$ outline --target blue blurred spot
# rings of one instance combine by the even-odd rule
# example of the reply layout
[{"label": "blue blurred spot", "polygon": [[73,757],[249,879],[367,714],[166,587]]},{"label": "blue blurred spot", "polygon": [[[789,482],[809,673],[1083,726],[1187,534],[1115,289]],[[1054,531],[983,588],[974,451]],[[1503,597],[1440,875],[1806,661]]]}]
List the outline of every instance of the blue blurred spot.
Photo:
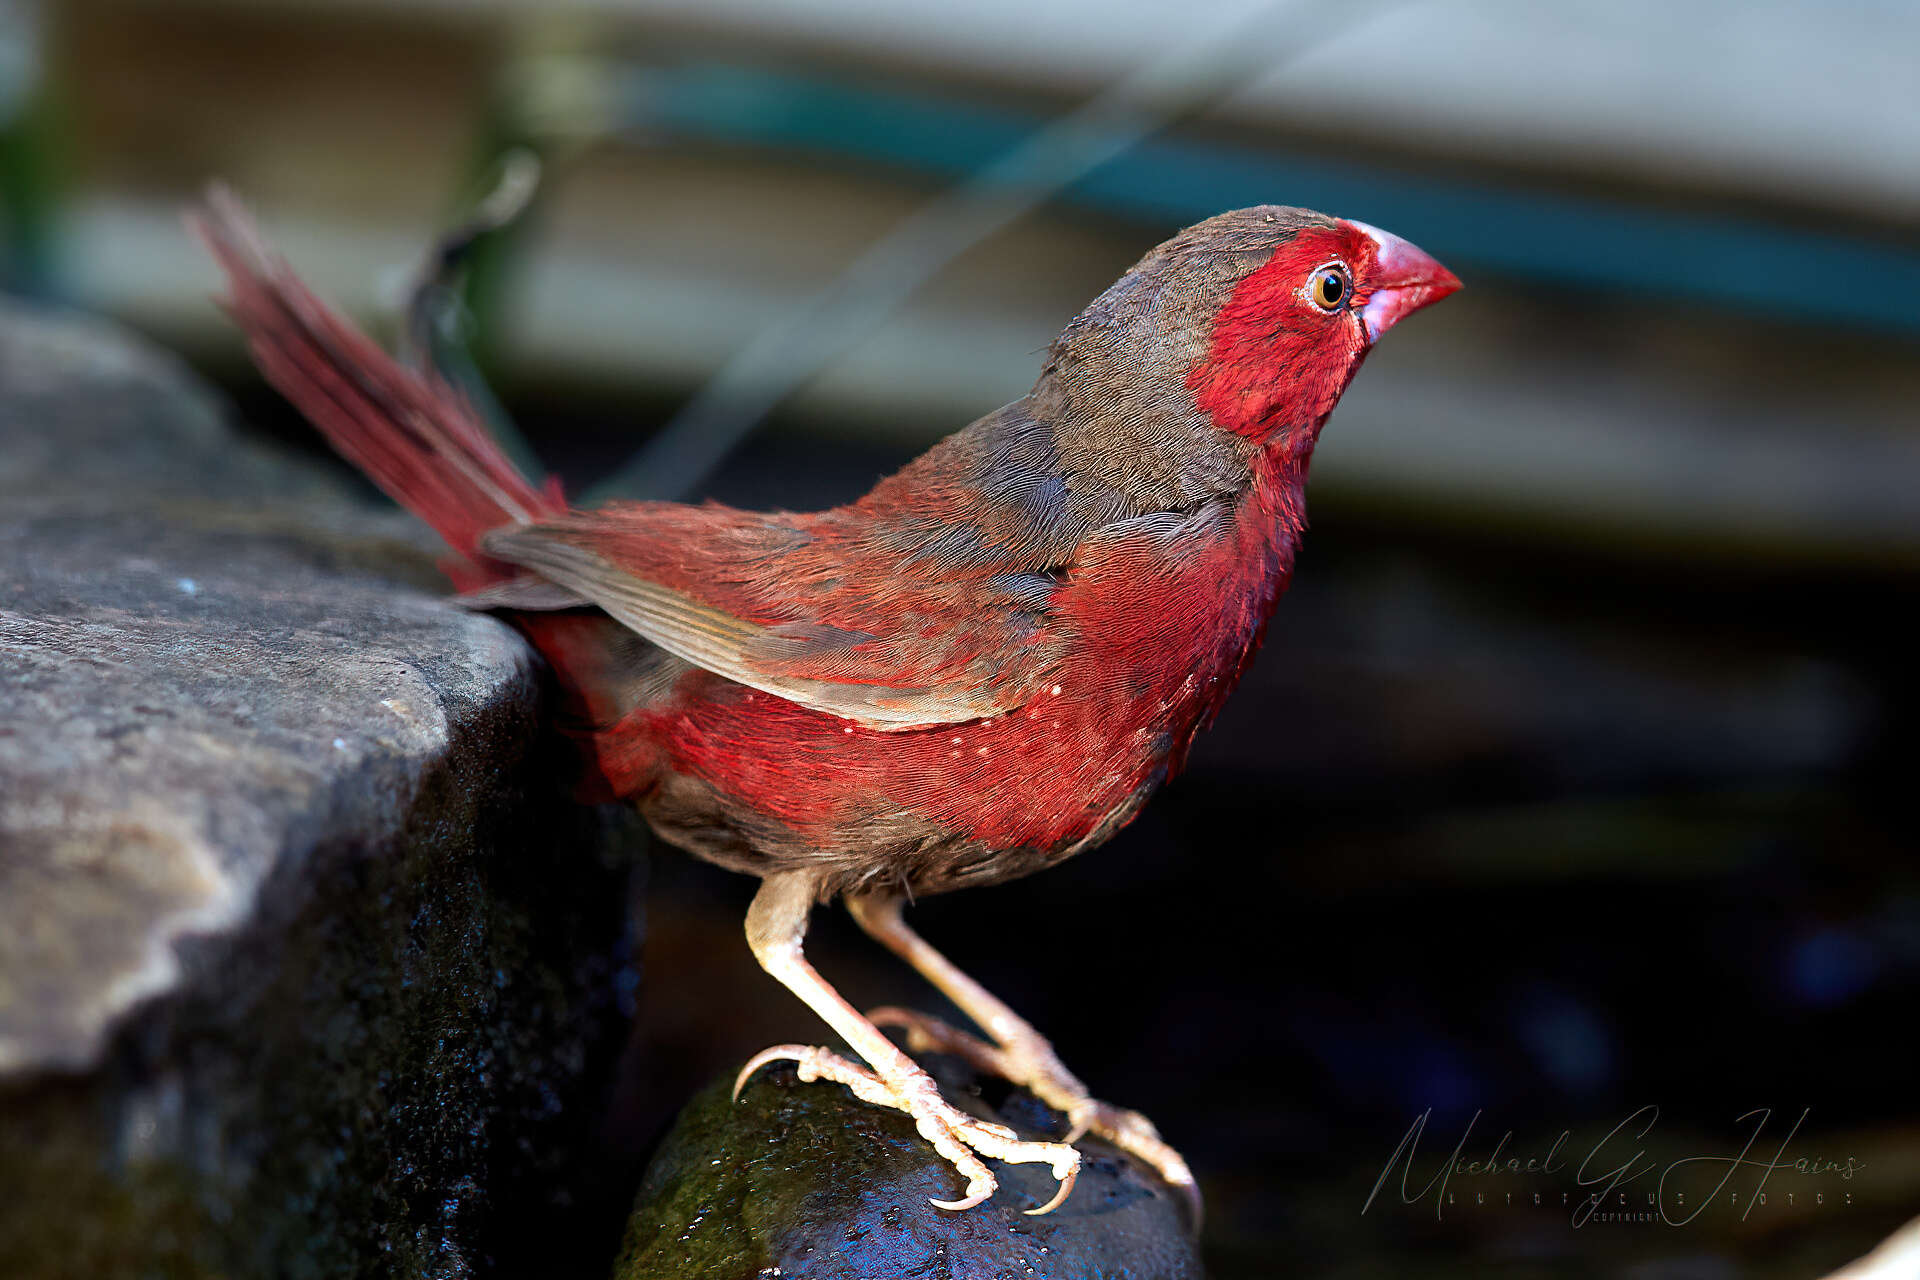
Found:
[{"label": "blue blurred spot", "polygon": [[1615,1057],[1612,1037],[1601,1019],[1583,1004],[1565,993],[1548,990],[1530,992],[1517,1012],[1517,1035],[1535,1058],[1542,1070],[1561,1086],[1572,1092],[1590,1093],[1605,1085],[1614,1073]]},{"label": "blue blurred spot", "polygon": [[1481,1091],[1470,1065],[1453,1045],[1437,1040],[1429,1040],[1417,1047],[1409,1065],[1411,1069],[1400,1100],[1403,1108],[1431,1107],[1437,1117],[1450,1118],[1470,1114],[1482,1105]]},{"label": "blue blurred spot", "polygon": [[1841,1003],[1864,991],[1874,980],[1879,970],[1879,960],[1872,946],[1867,941],[1843,928],[1825,928],[1802,938],[1790,948],[1786,962],[1788,990],[1804,1005],[1827,1006]]}]

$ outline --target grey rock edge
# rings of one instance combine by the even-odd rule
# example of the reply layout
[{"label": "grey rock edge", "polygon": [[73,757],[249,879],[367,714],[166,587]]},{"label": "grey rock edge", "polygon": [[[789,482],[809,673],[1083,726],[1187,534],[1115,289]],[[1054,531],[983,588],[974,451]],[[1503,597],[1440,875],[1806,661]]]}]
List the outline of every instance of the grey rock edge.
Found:
[{"label": "grey rock edge", "polygon": [[[1034,1217],[1022,1212],[1048,1200],[1056,1188],[1045,1165],[994,1165],[1002,1187],[986,1204],[958,1213],[937,1209],[928,1199],[959,1195],[960,1181],[903,1114],[857,1102],[839,1085],[801,1082],[784,1063],[759,1072],[733,1103],[730,1078],[717,1081],[684,1109],[648,1169],[630,1223],[616,1280],[729,1280],[752,1276],[799,1280],[860,1280],[904,1275],[933,1280],[999,1280],[1003,1277],[1048,1277],[1054,1280],[1201,1280],[1199,1251],[1183,1220],[1184,1202],[1151,1172],[1097,1139],[1082,1141],[1083,1169],[1069,1200],[1049,1215]],[[1027,1137],[1059,1138],[1065,1122],[1026,1092],[981,1080],[955,1060],[933,1055],[926,1060],[948,1098]]]},{"label": "grey rock edge", "polygon": [[564,747],[543,732],[541,670],[510,627],[443,604],[427,538],[318,473],[231,434],[219,403],[169,358],[99,324],[0,305],[0,1275],[463,1275],[514,1252],[514,1237],[569,1194],[567,1160],[600,1096],[630,981],[629,827],[570,799]]}]

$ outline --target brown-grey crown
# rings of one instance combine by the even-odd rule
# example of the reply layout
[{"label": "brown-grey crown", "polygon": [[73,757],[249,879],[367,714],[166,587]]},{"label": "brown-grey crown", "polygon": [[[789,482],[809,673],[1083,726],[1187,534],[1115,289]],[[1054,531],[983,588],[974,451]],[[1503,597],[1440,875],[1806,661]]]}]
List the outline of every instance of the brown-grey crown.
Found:
[{"label": "brown-grey crown", "polygon": [[1196,271],[1212,276],[1207,269],[1210,259],[1237,268],[1240,275],[1265,263],[1274,251],[1309,228],[1331,229],[1339,224],[1333,217],[1311,210],[1292,206],[1264,205],[1225,212],[1184,229],[1144,257],[1134,270],[1171,268],[1173,272]]}]

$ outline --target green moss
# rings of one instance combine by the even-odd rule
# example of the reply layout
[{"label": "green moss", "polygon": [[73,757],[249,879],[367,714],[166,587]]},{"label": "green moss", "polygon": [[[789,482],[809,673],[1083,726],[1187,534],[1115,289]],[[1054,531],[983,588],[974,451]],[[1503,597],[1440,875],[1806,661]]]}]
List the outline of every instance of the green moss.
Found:
[{"label": "green moss", "polygon": [[[958,1195],[958,1178],[919,1136],[905,1115],[858,1102],[836,1085],[798,1083],[791,1070],[778,1067],[759,1072],[735,1104],[723,1078],[701,1093],[685,1108],[645,1175],[616,1272],[617,1280],[746,1280],[750,1277],[856,1278],[910,1275],[935,1280],[1017,1277],[1187,1278],[1201,1275],[1196,1247],[1185,1230],[1177,1197],[1150,1172],[1098,1141],[1080,1144],[1086,1163],[1071,1199],[1053,1214],[1035,1219],[1021,1212],[1051,1197],[1053,1185],[1045,1167],[994,1165],[1002,1190],[987,1204],[957,1214],[934,1208],[928,1198]],[[995,1109],[980,1096],[981,1083],[936,1060],[948,1096],[1036,1138],[1058,1136],[1058,1119],[1023,1092],[1012,1092]]]},{"label": "green moss", "polygon": [[194,1280],[223,1274],[207,1243],[207,1188],[175,1161],[135,1161],[120,1167],[105,1154],[112,1148],[103,1121],[109,1112],[97,1083],[73,1078],[21,1082],[0,1092],[0,1184],[0,1275],[50,1280],[98,1280],[102,1277],[155,1277],[167,1280]]}]

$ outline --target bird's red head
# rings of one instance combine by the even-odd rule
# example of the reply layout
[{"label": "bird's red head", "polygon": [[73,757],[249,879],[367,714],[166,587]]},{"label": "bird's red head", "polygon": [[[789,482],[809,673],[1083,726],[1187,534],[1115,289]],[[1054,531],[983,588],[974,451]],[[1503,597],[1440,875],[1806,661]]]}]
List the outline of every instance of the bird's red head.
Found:
[{"label": "bird's red head", "polygon": [[1405,316],[1458,290],[1462,282],[1429,255],[1402,239],[1368,225],[1290,209],[1262,209],[1222,216],[1241,230],[1253,215],[1275,228],[1274,246],[1264,254],[1236,250],[1238,260],[1260,259],[1239,275],[1212,318],[1205,349],[1187,372],[1186,384],[1215,427],[1263,443],[1283,432],[1302,433],[1308,446],[1378,337]]},{"label": "bird's red head", "polygon": [[1404,240],[1363,224],[1296,208],[1264,205],[1222,214],[1186,229],[1154,249],[1068,325],[1052,347],[1044,373],[1023,407],[1048,424],[1070,485],[1123,492],[1142,510],[1189,504],[1196,493],[1227,492],[1243,481],[1250,452],[1276,450],[1304,463],[1322,425],[1375,340],[1399,319],[1461,287],[1456,276]]}]

